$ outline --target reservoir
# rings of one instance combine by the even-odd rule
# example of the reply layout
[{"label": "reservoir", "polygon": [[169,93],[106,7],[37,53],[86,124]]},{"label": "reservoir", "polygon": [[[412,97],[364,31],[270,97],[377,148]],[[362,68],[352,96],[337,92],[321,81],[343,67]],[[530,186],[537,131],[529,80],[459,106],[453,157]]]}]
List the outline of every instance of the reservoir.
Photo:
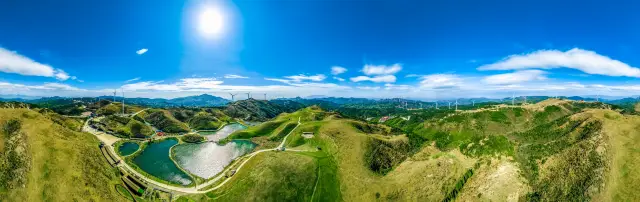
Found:
[{"label": "reservoir", "polygon": [[170,158],[169,155],[170,148],[178,143],[178,141],[174,139],[169,139],[159,142],[151,143],[142,151],[140,155],[136,156],[133,161],[136,165],[146,172],[156,177],[161,179],[179,184],[186,185],[190,184],[192,181],[188,175],[180,170]]},{"label": "reservoir", "polygon": [[204,136],[209,140],[213,141],[217,141],[224,138],[228,136],[232,133],[238,130],[242,130],[247,128],[247,127],[241,124],[237,123],[234,123],[226,125],[224,127],[217,131],[210,131],[212,132],[207,131],[199,132],[200,134]]},{"label": "reservoir", "polygon": [[119,152],[121,156],[127,156],[132,154],[138,150],[139,149],[139,145],[137,143],[133,142],[126,142],[124,143],[119,146],[118,151]]},{"label": "reservoir", "polygon": [[215,142],[208,142],[196,144],[184,144],[178,145],[173,148],[173,156],[177,163],[184,169],[192,173],[193,174],[206,179],[213,177],[220,172],[235,159],[252,151],[257,146],[248,140],[234,140],[224,145],[219,145]]}]

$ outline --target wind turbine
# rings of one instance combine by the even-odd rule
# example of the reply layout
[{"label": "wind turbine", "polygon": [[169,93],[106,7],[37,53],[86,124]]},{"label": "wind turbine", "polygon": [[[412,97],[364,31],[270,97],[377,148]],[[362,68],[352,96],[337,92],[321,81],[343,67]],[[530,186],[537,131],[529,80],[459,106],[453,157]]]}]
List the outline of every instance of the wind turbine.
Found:
[{"label": "wind turbine", "polygon": [[237,93],[235,94],[229,93],[231,95],[232,101],[236,101],[234,99],[235,95],[237,95]]},{"label": "wind turbine", "polygon": [[458,99],[456,99],[455,104],[455,109],[457,112],[458,108]]},{"label": "wind turbine", "polygon": [[515,93],[513,93],[512,96],[512,105],[515,106]]},{"label": "wind turbine", "polygon": [[267,95],[268,94],[264,93],[264,100],[267,100]]},{"label": "wind turbine", "polygon": [[452,102],[448,101],[448,109],[451,109],[451,103]]},{"label": "wind turbine", "polygon": [[115,100],[116,98],[116,93],[117,89],[114,89],[113,96],[113,102],[117,101]]},{"label": "wind turbine", "polygon": [[438,102],[436,99],[435,104],[435,108],[436,110],[439,109],[438,106]]},{"label": "wind turbine", "polygon": [[250,92],[244,94],[247,94],[247,99],[251,98],[250,97]]},{"label": "wind turbine", "polygon": [[472,100],[472,105],[474,108],[475,104],[475,100]]},{"label": "wind turbine", "polygon": [[125,112],[125,100],[124,91],[121,89],[123,99],[122,97],[122,113],[124,116]]},{"label": "wind turbine", "polygon": [[527,104],[527,98],[528,97],[524,96],[524,104],[522,105]]}]

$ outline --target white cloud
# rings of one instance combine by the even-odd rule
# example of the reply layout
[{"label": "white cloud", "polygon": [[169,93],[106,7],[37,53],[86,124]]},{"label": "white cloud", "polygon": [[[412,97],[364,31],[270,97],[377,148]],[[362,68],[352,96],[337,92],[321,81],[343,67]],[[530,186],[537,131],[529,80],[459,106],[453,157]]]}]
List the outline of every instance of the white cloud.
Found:
[{"label": "white cloud", "polygon": [[343,73],[347,71],[347,69],[343,67],[338,66],[335,66],[331,67],[331,73],[334,75],[338,75]]},{"label": "white cloud", "polygon": [[248,79],[249,77],[239,75],[231,74],[228,74],[224,75],[224,78],[229,79]]},{"label": "white cloud", "polygon": [[31,59],[21,55],[13,51],[8,50],[0,47],[0,72],[13,73],[28,76],[34,76],[53,77],[59,80],[66,80],[71,77],[61,69],[55,69],[48,65],[39,63]]},{"label": "white cloud", "polygon": [[287,79],[283,79],[271,78],[263,78],[266,80],[279,82],[288,84],[292,83],[292,81]]},{"label": "white cloud", "polygon": [[141,49],[135,52],[139,55],[145,54],[148,50],[149,49],[144,48],[142,49]]},{"label": "white cloud", "polygon": [[223,82],[215,79],[216,78],[184,78],[177,82],[171,83],[164,83],[164,81],[152,82],[141,82],[123,85],[122,88],[126,91],[145,91],[149,90],[156,91],[194,91],[206,89],[214,89],[219,87]]},{"label": "white cloud", "polygon": [[56,79],[63,81],[69,79],[69,78],[73,78],[75,81],[76,77],[74,76],[72,77],[67,74],[67,73],[60,69],[57,69],[55,75],[54,75]]},{"label": "white cloud", "polygon": [[289,79],[294,82],[298,82],[307,80],[312,81],[321,81],[325,79],[326,77],[325,75],[321,74],[314,75],[310,76],[306,76],[306,75],[301,74],[299,75],[287,76],[283,77]]},{"label": "white cloud", "polygon": [[135,77],[137,78],[130,79],[125,81],[125,83],[128,83],[140,80],[142,78],[139,77]]},{"label": "white cloud", "polygon": [[407,74],[409,75],[404,76],[408,78],[415,77],[420,77],[424,75],[414,74]]},{"label": "white cloud", "polygon": [[412,88],[414,86],[406,85],[399,85],[391,84],[387,83],[386,85],[385,83],[385,90],[408,90]]},{"label": "white cloud", "polygon": [[576,48],[564,52],[557,50],[541,50],[522,55],[512,55],[496,63],[480,66],[477,70],[510,70],[531,69],[542,68],[540,69],[567,68],[576,69],[589,74],[594,74],[614,76],[640,77],[640,69],[628,65],[620,61],[612,59],[606,56],[600,55],[595,52]]},{"label": "white cloud", "polygon": [[420,83],[421,87],[426,88],[445,88],[458,87],[462,85],[463,79],[457,75],[451,74],[430,74],[432,75],[427,75],[420,77],[421,81]]},{"label": "white cloud", "polygon": [[488,76],[483,79],[483,82],[490,84],[504,85],[507,84],[514,84],[532,81],[539,80],[544,80],[547,78],[544,76],[546,72],[539,70],[523,70],[510,73],[500,74]]},{"label": "white cloud", "polygon": [[378,90],[382,87],[377,86],[373,87],[374,86],[357,86],[359,87],[355,87],[362,90]]},{"label": "white cloud", "polygon": [[394,74],[402,70],[402,65],[397,63],[389,66],[385,65],[365,65],[362,71],[365,75],[385,75]]},{"label": "white cloud", "polygon": [[333,77],[333,79],[340,81],[345,81],[345,79],[338,77]]},{"label": "white cloud", "polygon": [[392,83],[396,81],[396,77],[392,75],[385,75],[381,76],[376,76],[372,77],[364,76],[359,76],[350,78],[351,81],[354,82],[369,81],[379,83]]}]

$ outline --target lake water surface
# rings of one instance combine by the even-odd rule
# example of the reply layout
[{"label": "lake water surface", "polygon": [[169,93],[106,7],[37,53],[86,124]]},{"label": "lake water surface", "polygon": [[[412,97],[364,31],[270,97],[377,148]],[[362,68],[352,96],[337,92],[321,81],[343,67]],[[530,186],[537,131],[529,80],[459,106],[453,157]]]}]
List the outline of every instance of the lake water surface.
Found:
[{"label": "lake water surface", "polygon": [[133,161],[136,165],[146,172],[154,176],[164,180],[184,185],[188,185],[192,182],[191,178],[185,173],[181,171],[169,157],[170,148],[178,143],[178,141],[174,139],[169,139],[163,141],[154,143],[150,143],[142,152],[142,153],[134,158]]},{"label": "lake water surface", "polygon": [[178,145],[173,148],[173,156],[177,163],[184,169],[200,177],[207,179],[214,176],[220,172],[235,159],[243,155],[252,151],[256,146],[256,145],[249,141],[243,140],[234,140],[224,145],[220,145],[215,142],[210,142],[195,144],[184,144]]},{"label": "lake water surface", "polygon": [[126,142],[122,144],[121,144],[119,148],[118,149],[119,153],[123,156],[126,156],[132,154],[138,150],[140,146],[136,143],[132,142]]},{"label": "lake water surface", "polygon": [[204,136],[209,140],[213,141],[217,141],[224,138],[228,136],[232,133],[238,130],[242,130],[247,128],[247,127],[241,124],[237,123],[234,123],[226,125],[224,127],[219,130],[215,131],[203,131],[198,133]]}]

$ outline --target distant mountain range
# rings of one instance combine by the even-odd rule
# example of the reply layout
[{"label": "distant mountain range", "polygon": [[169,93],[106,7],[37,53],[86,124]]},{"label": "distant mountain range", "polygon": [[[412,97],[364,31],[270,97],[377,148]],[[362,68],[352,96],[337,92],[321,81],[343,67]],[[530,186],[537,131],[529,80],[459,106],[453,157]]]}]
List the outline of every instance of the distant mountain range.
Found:
[{"label": "distant mountain range", "polygon": [[[287,102],[290,106],[301,105],[309,106],[312,105],[317,105],[325,109],[334,109],[340,107],[390,107],[405,106],[405,102],[407,108],[416,108],[434,105],[434,101],[423,101],[411,99],[396,98],[384,99],[329,97],[319,95],[303,98],[299,97],[293,98],[280,98],[269,101],[287,108]],[[153,107],[210,107],[227,106],[232,101],[223,98],[207,94],[202,95],[182,97],[170,99],[156,98],[126,98],[124,103]],[[88,102],[94,102],[101,99],[109,100],[113,100],[113,96],[87,97],[78,98],[58,97],[37,97],[17,95],[0,95],[0,101],[13,101],[52,106]],[[463,98],[457,99],[458,105],[467,105],[493,102],[498,103],[511,103],[512,97],[498,98],[482,98]],[[615,97],[601,98],[599,100],[606,103],[613,104],[635,103],[638,99],[629,97],[625,98],[611,99]],[[595,101],[597,96],[572,96],[559,98],[574,100]],[[548,96],[526,96],[527,102],[532,103],[551,98]],[[448,99],[446,100],[437,100],[441,107],[450,103],[455,103],[456,99]],[[518,103],[525,101],[523,96],[515,97],[515,102]],[[121,101],[123,97],[115,97],[115,101]]]}]

